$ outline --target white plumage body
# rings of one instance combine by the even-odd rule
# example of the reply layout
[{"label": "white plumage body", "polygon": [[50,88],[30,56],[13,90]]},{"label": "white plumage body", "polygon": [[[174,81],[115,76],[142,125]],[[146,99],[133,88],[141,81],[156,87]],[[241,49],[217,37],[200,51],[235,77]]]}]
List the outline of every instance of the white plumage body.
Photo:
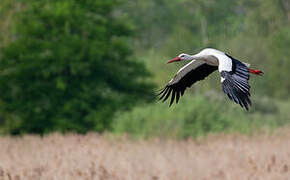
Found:
[{"label": "white plumage body", "polygon": [[205,62],[210,65],[218,66],[218,68],[219,72],[226,71],[231,71],[232,69],[232,61],[224,52],[214,49],[210,48],[206,48],[199,53],[192,56],[200,60]]}]

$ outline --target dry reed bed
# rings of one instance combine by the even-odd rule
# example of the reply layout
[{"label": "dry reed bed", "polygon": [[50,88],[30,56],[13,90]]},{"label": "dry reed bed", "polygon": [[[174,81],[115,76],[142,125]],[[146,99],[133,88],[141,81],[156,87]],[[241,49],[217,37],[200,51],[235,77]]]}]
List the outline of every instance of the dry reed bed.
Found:
[{"label": "dry reed bed", "polygon": [[9,137],[0,137],[0,180],[5,179],[27,179],[31,180],[36,179],[55,179],[60,180],[83,179],[91,179],[102,180],[106,179],[131,180],[164,180],[225,179],[235,180],[254,179],[259,179],[263,180],[270,179],[276,180],[281,179],[290,179],[290,130],[285,129],[273,135],[259,135],[251,137],[235,135],[221,135],[211,136],[202,140],[186,140],[182,141],[170,140],[162,140],[158,139],[133,141],[126,138],[113,139],[96,134],[80,135],[71,134],[67,135],[54,134],[46,136],[43,138],[36,136],[25,136],[21,138]]}]

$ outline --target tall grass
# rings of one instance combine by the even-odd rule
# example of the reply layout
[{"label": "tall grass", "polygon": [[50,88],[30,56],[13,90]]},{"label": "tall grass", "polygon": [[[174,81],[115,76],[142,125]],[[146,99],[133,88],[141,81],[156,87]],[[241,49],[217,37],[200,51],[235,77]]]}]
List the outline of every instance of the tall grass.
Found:
[{"label": "tall grass", "polygon": [[26,135],[19,137],[4,136],[0,137],[0,180],[50,180],[54,179],[61,180],[151,180],[198,180],[202,179],[213,180],[225,180],[230,179],[238,180],[253,179],[272,180],[289,179],[290,175],[289,163],[290,161],[289,151],[290,145],[289,141],[290,135],[289,127],[274,132],[271,136],[265,134],[248,137],[237,135],[222,135],[210,136],[206,138],[197,140],[176,140],[155,138],[150,140],[141,140],[134,141],[123,136],[119,138],[111,138],[111,136],[102,136],[95,133],[91,133],[84,135],[70,134],[62,135],[57,133],[43,136],[43,137],[38,136]]}]

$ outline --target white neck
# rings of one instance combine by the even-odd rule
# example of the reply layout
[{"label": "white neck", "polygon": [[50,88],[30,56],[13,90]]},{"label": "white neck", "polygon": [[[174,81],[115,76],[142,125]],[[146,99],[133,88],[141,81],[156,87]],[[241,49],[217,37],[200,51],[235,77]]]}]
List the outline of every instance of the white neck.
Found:
[{"label": "white neck", "polygon": [[203,56],[199,55],[200,54],[197,54],[189,56],[191,57],[191,60],[203,60]]}]

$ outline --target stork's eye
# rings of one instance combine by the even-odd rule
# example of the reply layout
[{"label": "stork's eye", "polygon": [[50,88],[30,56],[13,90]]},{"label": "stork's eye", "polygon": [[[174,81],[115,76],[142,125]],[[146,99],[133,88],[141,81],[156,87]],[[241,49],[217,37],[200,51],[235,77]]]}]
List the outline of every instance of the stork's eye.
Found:
[{"label": "stork's eye", "polygon": [[181,55],[181,57],[185,57],[185,55]]}]

